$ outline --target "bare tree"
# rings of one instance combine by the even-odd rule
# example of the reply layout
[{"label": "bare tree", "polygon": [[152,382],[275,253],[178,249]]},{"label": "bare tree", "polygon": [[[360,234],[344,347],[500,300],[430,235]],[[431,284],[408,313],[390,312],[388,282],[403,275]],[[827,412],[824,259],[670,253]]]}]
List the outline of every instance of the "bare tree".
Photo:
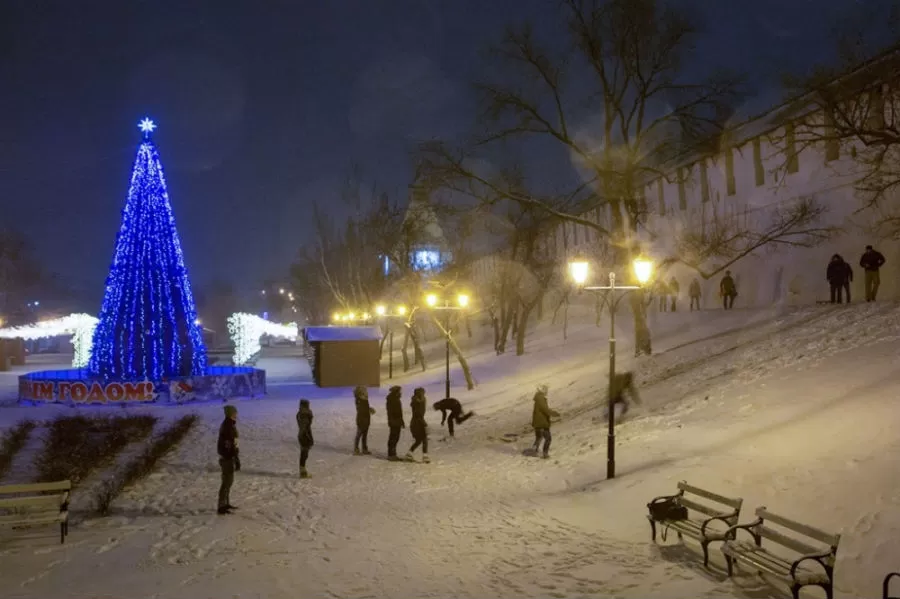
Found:
[{"label": "bare tree", "polygon": [[[718,130],[734,95],[735,79],[717,74],[698,84],[683,81],[682,68],[696,30],[684,15],[654,0],[563,0],[562,6],[574,52],[556,55],[542,47],[530,26],[509,30],[493,54],[499,69],[494,81],[478,84],[484,105],[483,123],[489,131],[478,140],[478,149],[522,137],[539,137],[557,142],[572,158],[584,181],[564,194],[585,211],[602,206],[612,215],[609,227],[581,217],[577,211],[551,209],[543,199],[533,195],[507,194],[507,199],[545,209],[553,215],[594,229],[616,249],[615,263],[624,268],[638,251],[635,234],[645,222],[644,204],[640,200],[640,183],[658,173],[658,166]],[[643,310],[634,312],[636,333],[649,354],[649,332]],[[589,122],[588,115],[599,115],[599,122]]]},{"label": "bare tree", "polygon": [[[785,136],[790,135],[798,153],[806,148],[814,148],[824,153],[825,161],[834,165],[837,174],[850,176],[861,201],[858,211],[870,211],[874,216],[876,232],[889,237],[900,238],[900,74],[900,37],[896,32],[900,26],[900,7],[894,5],[887,13],[863,8],[861,12],[848,15],[835,31],[838,59],[835,64],[818,66],[809,76],[785,76],[786,86],[794,98],[789,105],[794,113],[794,124]],[[874,33],[875,28],[887,29],[893,38],[886,41]],[[881,48],[873,47],[872,39],[882,43]],[[840,156],[849,157],[849,161],[838,160]]]},{"label": "bare tree", "polygon": [[813,247],[828,239],[837,232],[837,228],[818,224],[827,208],[813,196],[803,196],[793,200],[766,207],[752,208],[729,206],[713,202],[705,203],[699,211],[686,213],[674,221],[679,231],[674,235],[675,253],[661,262],[658,269],[663,273],[667,267],[676,263],[684,264],[707,280],[724,271],[737,262],[763,248],[786,247]]}]

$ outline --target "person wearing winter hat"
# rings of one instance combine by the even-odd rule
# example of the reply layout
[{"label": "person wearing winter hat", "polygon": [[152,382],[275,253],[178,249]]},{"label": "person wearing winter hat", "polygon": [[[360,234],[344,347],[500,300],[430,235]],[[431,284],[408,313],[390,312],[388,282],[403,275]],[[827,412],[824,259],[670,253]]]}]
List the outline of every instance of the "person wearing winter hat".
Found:
[{"label": "person wearing winter hat", "polygon": [[221,483],[218,496],[218,514],[222,515],[230,513],[237,508],[230,503],[230,492],[234,479],[234,473],[240,470],[240,464],[238,442],[238,433],[236,425],[238,411],[236,407],[231,405],[225,405],[224,410],[225,417],[220,427],[217,446],[221,471]]},{"label": "person wearing winter hat", "polygon": [[298,428],[298,439],[301,449],[299,464],[300,468],[300,478],[310,478],[306,465],[310,450],[314,445],[314,440],[311,428],[313,420],[313,414],[310,407],[310,403],[308,399],[301,399],[296,417]]},{"label": "person wearing winter hat", "polygon": [[392,386],[389,391],[386,397],[386,413],[389,427],[388,450],[388,459],[392,461],[401,461],[397,454],[396,449],[400,438],[401,432],[405,425],[401,400],[402,390],[400,386]]},{"label": "person wearing winter hat", "polygon": [[429,463],[428,449],[427,424],[425,417],[427,406],[425,392],[424,388],[419,387],[415,389],[410,404],[412,414],[410,424],[410,431],[413,437],[414,442],[406,456],[406,460],[410,461],[414,460],[413,453],[421,444],[423,453],[423,463]]},{"label": "person wearing winter hat", "polygon": [[543,439],[542,458],[549,459],[549,449],[552,439],[550,430],[551,424],[551,419],[559,416],[558,412],[549,408],[548,399],[548,395],[549,387],[545,384],[537,386],[537,391],[533,399],[534,404],[532,422],[535,434],[535,439],[532,450],[536,455],[540,448],[540,443]]},{"label": "person wearing winter hat", "polygon": [[[355,402],[356,406],[356,417],[357,431],[354,443],[354,455],[368,455],[372,452],[368,451],[367,438],[371,420],[371,416],[375,414],[375,409],[370,407],[367,388],[361,386],[357,386],[354,391]],[[360,441],[362,444],[362,451],[360,451]]]}]

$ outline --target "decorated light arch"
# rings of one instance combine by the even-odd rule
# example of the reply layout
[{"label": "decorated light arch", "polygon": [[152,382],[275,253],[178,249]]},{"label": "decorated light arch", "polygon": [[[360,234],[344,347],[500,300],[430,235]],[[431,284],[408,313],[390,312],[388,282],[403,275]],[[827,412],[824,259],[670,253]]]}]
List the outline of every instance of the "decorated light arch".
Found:
[{"label": "decorated light arch", "polygon": [[299,333],[296,323],[280,324],[274,323],[249,313],[236,313],[228,318],[227,322],[229,334],[235,346],[233,361],[235,365],[241,365],[246,363],[261,350],[260,340],[262,336],[267,335],[274,337],[294,340],[298,337]]},{"label": "decorated light arch", "polygon": [[93,335],[98,322],[97,318],[88,314],[76,313],[60,318],[42,321],[28,325],[0,329],[0,338],[19,338],[30,340],[63,336],[71,336],[74,350],[73,367],[82,368],[88,364],[91,355]]}]

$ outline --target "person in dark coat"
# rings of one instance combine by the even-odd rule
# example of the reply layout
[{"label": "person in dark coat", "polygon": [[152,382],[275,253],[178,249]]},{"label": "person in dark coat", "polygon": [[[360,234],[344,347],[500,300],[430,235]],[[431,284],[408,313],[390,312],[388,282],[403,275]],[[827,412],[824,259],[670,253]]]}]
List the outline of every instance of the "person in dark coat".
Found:
[{"label": "person in dark coat", "polygon": [[669,289],[671,303],[670,304],[670,310],[675,313],[676,309],[677,301],[680,290],[680,284],[674,276],[670,280],[668,286],[668,291]]},{"label": "person in dark coat", "polygon": [[689,288],[690,308],[691,312],[696,308],[699,312],[700,308],[701,290],[701,286],[699,280],[695,277],[690,284]]},{"label": "person in dark coat", "polygon": [[[454,424],[461,424],[474,415],[474,411],[463,414],[463,410],[460,402],[454,398],[445,398],[433,404],[434,411],[440,410],[442,414],[441,426],[443,426],[446,420],[448,426],[449,436],[454,438]],[[449,411],[449,421],[447,416]]]},{"label": "person in dark coat", "polygon": [[720,295],[723,299],[723,308],[726,310],[732,309],[734,301],[738,294],[735,282],[731,275],[731,271],[727,269],[725,275],[720,283]]},{"label": "person in dark coat", "polygon": [[414,460],[413,452],[421,445],[423,454],[423,463],[429,463],[430,459],[428,455],[428,435],[427,424],[425,417],[427,406],[425,392],[424,388],[419,387],[414,390],[410,405],[411,409],[410,431],[415,441],[406,455],[406,460],[410,461]]},{"label": "person in dark coat", "polygon": [[225,417],[220,427],[217,444],[221,474],[221,483],[218,496],[218,514],[228,514],[237,508],[230,503],[230,492],[234,479],[234,473],[240,470],[240,464],[238,442],[238,432],[236,427],[237,413],[237,407],[227,404],[224,408]]},{"label": "person in dark coat", "polygon": [[548,385],[540,385],[533,399],[534,405],[533,409],[532,424],[535,434],[535,441],[532,449],[536,453],[538,453],[541,440],[543,440],[542,458],[549,459],[549,450],[552,440],[552,436],[550,431],[551,423],[551,419],[559,416],[559,413],[549,408],[548,399]]},{"label": "person in dark coat", "polygon": [[[624,416],[630,409],[632,403],[640,406],[642,403],[634,382],[633,372],[615,373],[612,388],[612,394],[609,405],[609,409],[614,409],[616,404],[623,404],[623,408],[621,416]],[[626,400],[626,392],[629,396]]]},{"label": "person in dark coat", "polygon": [[[354,395],[356,408],[356,417],[357,431],[354,443],[354,455],[368,455],[372,452],[368,451],[367,438],[371,420],[371,416],[375,414],[375,409],[370,407],[367,388],[361,386],[357,386],[354,391]],[[360,441],[362,445],[362,451],[360,451]]]},{"label": "person in dark coat", "polygon": [[847,300],[847,304],[851,302],[849,285],[853,278],[852,267],[838,254],[834,254],[829,263],[826,272],[826,277],[830,286],[830,300],[832,304],[836,303],[840,304],[843,303],[842,292],[846,290]]},{"label": "person in dark coat", "polygon": [[401,459],[397,456],[396,449],[400,438],[401,432],[405,425],[401,400],[402,391],[400,386],[392,386],[389,391],[386,398],[386,413],[389,427],[388,450],[388,459],[394,461],[398,461]]},{"label": "person in dark coat", "polygon": [[669,289],[667,284],[662,280],[657,280],[654,291],[658,297],[658,312],[664,312],[668,309],[669,295]]},{"label": "person in dark coat", "polygon": [[301,399],[296,417],[298,429],[298,439],[301,449],[299,464],[300,468],[300,478],[310,478],[306,465],[310,450],[314,445],[314,440],[312,430],[313,414],[310,407],[310,403],[308,399]]},{"label": "person in dark coat", "polygon": [[869,302],[875,301],[880,284],[880,276],[879,272],[880,268],[885,262],[884,256],[870,245],[868,245],[859,262],[860,266],[865,272],[865,281],[866,301]]}]

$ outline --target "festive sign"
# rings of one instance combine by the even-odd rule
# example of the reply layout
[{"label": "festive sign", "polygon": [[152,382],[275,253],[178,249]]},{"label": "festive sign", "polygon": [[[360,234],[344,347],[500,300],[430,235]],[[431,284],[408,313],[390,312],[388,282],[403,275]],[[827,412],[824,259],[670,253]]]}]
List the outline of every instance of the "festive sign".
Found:
[{"label": "festive sign", "polygon": [[265,371],[248,367],[209,367],[209,375],[186,377],[155,383],[150,381],[136,382],[103,382],[89,379],[63,378],[60,371],[33,372],[19,377],[19,402],[34,405],[52,403],[75,405],[120,405],[158,403],[179,403],[262,397],[266,392]]},{"label": "festive sign", "polygon": [[64,381],[42,380],[29,380],[24,377],[20,379],[19,396],[20,400],[43,402],[102,403],[119,403],[152,402],[156,400],[158,395],[155,391],[155,385],[151,382],[112,382],[105,385],[99,382]]}]

